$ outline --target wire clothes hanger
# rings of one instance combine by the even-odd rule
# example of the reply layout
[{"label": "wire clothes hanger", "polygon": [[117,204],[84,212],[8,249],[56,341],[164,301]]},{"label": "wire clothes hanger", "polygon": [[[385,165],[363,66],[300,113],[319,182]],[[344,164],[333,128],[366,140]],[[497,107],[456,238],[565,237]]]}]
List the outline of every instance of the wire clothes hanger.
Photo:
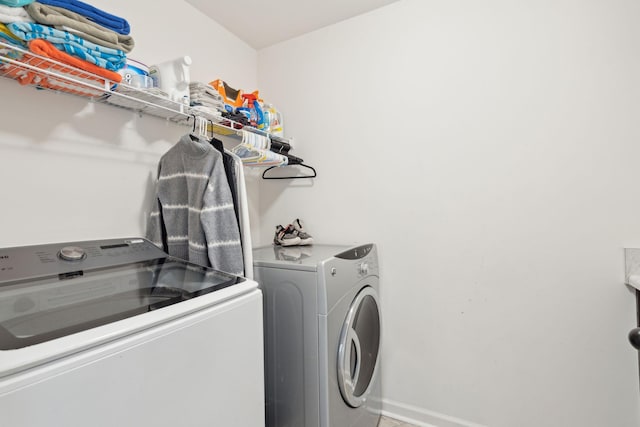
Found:
[{"label": "wire clothes hanger", "polygon": [[[292,179],[313,178],[317,177],[317,172],[313,167],[303,163],[303,159],[289,154],[288,152],[291,148],[290,144],[284,140],[252,132],[242,129],[239,134],[242,135],[242,142],[234,147],[231,151],[242,159],[242,163],[246,165],[257,165],[268,166],[262,173],[262,179]],[[267,176],[268,171],[280,167],[296,165],[312,170],[312,174],[308,175],[278,176]],[[194,119],[194,123],[191,135],[192,139],[202,140],[202,137],[208,138],[208,126],[209,121],[199,116],[193,115]]]},{"label": "wire clothes hanger", "polygon": [[[312,166],[304,164],[302,159],[298,157],[289,154],[285,154],[288,160],[287,165],[279,166],[272,166],[264,170],[262,174],[262,178],[267,180],[284,179],[300,179],[313,178],[317,177],[317,172]],[[293,165],[303,167],[311,170],[314,173],[311,175],[304,175],[282,176],[266,176],[266,173],[270,170],[281,167],[288,166],[295,166]]]},{"label": "wire clothes hanger", "polygon": [[208,122],[209,122],[206,118],[192,114],[190,115],[193,119],[193,126],[191,131],[190,136],[193,141],[199,141],[208,140],[209,137],[208,132]]}]

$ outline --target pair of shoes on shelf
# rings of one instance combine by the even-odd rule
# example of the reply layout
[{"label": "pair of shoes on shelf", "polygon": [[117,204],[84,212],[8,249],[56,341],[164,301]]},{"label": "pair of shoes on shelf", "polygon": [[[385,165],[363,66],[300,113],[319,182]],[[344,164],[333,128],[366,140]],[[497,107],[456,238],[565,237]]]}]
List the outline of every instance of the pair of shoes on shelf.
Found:
[{"label": "pair of shoes on shelf", "polygon": [[312,236],[306,232],[300,219],[296,219],[286,227],[279,225],[276,226],[276,230],[274,238],[274,244],[282,246],[299,246],[310,245],[314,242]]}]

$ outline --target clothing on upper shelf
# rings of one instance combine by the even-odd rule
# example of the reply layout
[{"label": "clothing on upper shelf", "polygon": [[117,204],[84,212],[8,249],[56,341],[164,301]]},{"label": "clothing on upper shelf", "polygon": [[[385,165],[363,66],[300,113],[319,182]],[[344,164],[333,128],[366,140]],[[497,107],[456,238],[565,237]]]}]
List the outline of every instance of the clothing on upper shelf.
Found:
[{"label": "clothing on upper shelf", "polygon": [[[37,39],[29,42],[29,49],[35,54],[53,59],[59,62],[64,63],[79,69],[84,70],[93,75],[100,76],[117,83],[122,80],[122,74],[99,67],[91,63],[65,53],[55,48],[52,44],[45,40],[41,39]],[[95,79],[103,88],[106,83],[103,79]],[[89,76],[92,78],[95,76]]]},{"label": "clothing on upper shelf", "polygon": [[207,84],[199,82],[191,82],[189,85],[190,94],[190,98],[192,102],[200,103],[203,105],[207,105],[220,106],[224,112],[224,103],[222,98],[220,94],[211,86]]},{"label": "clothing on upper shelf", "polygon": [[26,42],[22,40],[17,37],[7,28],[5,24],[0,23],[0,37],[4,42],[8,42],[14,45],[24,48],[26,47]]},{"label": "clothing on upper shelf", "polygon": [[124,51],[98,45],[65,31],[55,29],[51,27],[38,24],[21,22],[17,23],[7,23],[7,27],[14,35],[23,40],[28,41],[36,39],[43,39],[52,43],[56,48],[94,64],[112,71],[116,71],[122,68],[126,65],[126,56]]},{"label": "clothing on upper shelf", "polygon": [[4,5],[0,5],[0,23],[25,22],[29,22],[33,23],[34,20],[27,12],[23,7],[13,7]]},{"label": "clothing on upper shelf", "polygon": [[[74,56],[69,55],[55,48],[52,44],[45,40],[41,39],[37,39],[29,42],[29,49],[35,54],[53,59],[79,69],[84,70],[91,74],[91,76],[84,76],[93,78],[93,75],[100,76],[117,83],[121,81],[122,77],[119,73],[99,67],[89,62],[80,59]],[[103,79],[95,79],[103,88],[106,83]]]},{"label": "clothing on upper shelf", "polygon": [[17,7],[21,7],[26,5],[34,1],[35,0],[0,0],[0,4],[3,4],[8,6]]},{"label": "clothing on upper shelf", "polygon": [[158,168],[158,178],[156,191],[157,203],[149,217],[147,236],[151,241],[171,255],[199,264],[237,275],[243,275],[244,269],[238,222],[235,216],[232,196],[229,188],[222,161],[222,154],[207,142],[193,141],[190,135],[185,135],[161,158]]},{"label": "clothing on upper shelf", "polygon": [[112,30],[124,35],[128,35],[130,32],[130,26],[126,19],[113,15],[95,7],[77,0],[39,0],[39,2],[48,5],[61,7],[79,14],[96,23],[104,27]]},{"label": "clothing on upper shelf", "polygon": [[224,111],[224,104],[220,95],[213,87],[207,84],[199,82],[192,82],[189,84],[190,98],[190,104],[193,108],[193,109],[198,111],[207,117],[214,117],[218,118],[221,117],[221,112]]},{"label": "clothing on upper shelf", "polygon": [[65,30],[95,44],[126,52],[127,53],[131,52],[135,44],[132,37],[128,35],[123,35],[99,25],[79,14],[60,7],[46,5],[39,2],[35,2],[25,7],[26,12],[35,22]]}]

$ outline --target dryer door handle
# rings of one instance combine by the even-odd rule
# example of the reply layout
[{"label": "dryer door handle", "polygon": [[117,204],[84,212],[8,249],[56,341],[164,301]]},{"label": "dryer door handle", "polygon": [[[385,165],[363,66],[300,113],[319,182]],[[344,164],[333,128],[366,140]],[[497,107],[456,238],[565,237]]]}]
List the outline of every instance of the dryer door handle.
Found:
[{"label": "dryer door handle", "polygon": [[[361,350],[360,341],[356,332],[353,328],[350,328],[347,337],[348,348],[346,350],[345,364],[342,368],[347,372],[345,372],[350,380],[351,390],[352,394],[358,382],[361,365]],[[355,356],[355,362],[351,359]],[[355,364],[353,369],[350,367]]]}]

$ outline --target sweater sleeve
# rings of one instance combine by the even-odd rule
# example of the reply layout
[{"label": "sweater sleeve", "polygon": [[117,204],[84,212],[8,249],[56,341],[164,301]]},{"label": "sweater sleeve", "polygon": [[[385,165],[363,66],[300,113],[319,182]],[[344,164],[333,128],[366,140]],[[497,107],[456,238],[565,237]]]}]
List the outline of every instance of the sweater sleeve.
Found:
[{"label": "sweater sleeve", "polygon": [[213,169],[203,199],[203,205],[200,217],[201,223],[206,237],[208,256],[212,267],[216,269],[237,275],[243,275],[244,266],[239,230],[232,197],[226,178],[221,158],[217,160]]}]

